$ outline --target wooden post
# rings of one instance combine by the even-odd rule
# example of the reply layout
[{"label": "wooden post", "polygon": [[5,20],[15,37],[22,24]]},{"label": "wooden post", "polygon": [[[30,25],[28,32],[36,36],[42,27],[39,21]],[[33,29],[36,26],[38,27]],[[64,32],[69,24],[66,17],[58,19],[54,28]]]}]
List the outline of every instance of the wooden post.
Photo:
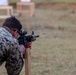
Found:
[{"label": "wooden post", "polygon": [[27,48],[26,51],[25,64],[25,75],[31,75],[31,53],[30,48]]}]

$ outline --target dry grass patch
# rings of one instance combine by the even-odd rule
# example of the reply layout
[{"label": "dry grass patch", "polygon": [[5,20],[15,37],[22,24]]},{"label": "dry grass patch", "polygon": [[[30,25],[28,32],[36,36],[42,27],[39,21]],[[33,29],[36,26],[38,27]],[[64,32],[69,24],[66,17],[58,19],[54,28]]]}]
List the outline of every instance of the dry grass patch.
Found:
[{"label": "dry grass patch", "polygon": [[[35,16],[31,18],[31,17],[27,16],[29,15],[24,13],[21,17],[18,17],[19,21],[20,19],[22,24],[23,24],[23,28],[27,30],[29,35],[33,29],[35,32],[35,34],[39,34],[40,36],[36,41],[32,43],[31,56],[31,65],[32,75],[75,75],[76,73],[76,20],[75,22],[76,18],[76,11],[71,9],[69,10],[70,9],[63,10],[65,9],[59,10],[43,9],[36,9],[35,12]],[[2,67],[2,69],[0,66],[0,74],[2,75],[6,74],[5,70],[1,70],[4,69],[4,64]],[[20,75],[24,75],[25,72],[24,67]],[[73,14],[72,11],[75,11]],[[2,21],[0,21],[2,24],[3,19]]]}]

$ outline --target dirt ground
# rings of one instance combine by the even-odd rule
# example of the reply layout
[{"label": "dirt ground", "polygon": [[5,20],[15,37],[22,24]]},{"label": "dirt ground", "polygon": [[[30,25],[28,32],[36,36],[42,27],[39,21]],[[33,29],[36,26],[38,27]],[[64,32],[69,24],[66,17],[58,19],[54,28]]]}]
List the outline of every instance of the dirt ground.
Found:
[{"label": "dirt ground", "polygon": [[72,3],[74,4],[70,3],[71,4],[62,3],[43,3],[45,4],[41,3],[36,5],[38,8],[49,8],[56,9],[60,9],[64,7],[68,8],[72,8],[75,9],[76,8],[76,4]]},{"label": "dirt ground", "polygon": [[[74,9],[76,9],[76,4],[74,3],[37,3],[35,4],[36,8],[48,8],[57,9],[66,8],[69,9],[67,8],[71,9],[69,8]],[[11,3],[8,5],[12,5],[15,9],[16,7],[16,3]]]}]

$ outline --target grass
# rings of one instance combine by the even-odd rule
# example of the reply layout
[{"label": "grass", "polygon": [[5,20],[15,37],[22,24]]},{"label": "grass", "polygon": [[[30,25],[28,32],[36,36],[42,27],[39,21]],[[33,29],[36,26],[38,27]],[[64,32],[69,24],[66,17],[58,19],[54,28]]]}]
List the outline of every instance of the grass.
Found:
[{"label": "grass", "polygon": [[[35,17],[31,18],[30,18],[27,13],[27,15],[24,14],[20,17],[18,17],[21,22],[22,22],[23,26],[23,28],[27,30],[30,34],[33,29],[37,35],[38,33],[40,36],[36,41],[32,43],[32,47],[31,52],[32,56],[31,57],[31,65],[32,75],[75,75],[76,73],[75,69],[76,69],[76,41],[75,42],[76,38],[76,20],[75,22],[76,16],[76,11],[74,10],[56,10],[44,9],[46,10],[42,9],[36,9],[35,13]],[[0,67],[0,69],[3,68],[4,70],[0,70],[0,72],[1,75],[4,75],[6,72],[4,68],[4,66]],[[21,73],[21,75],[24,75],[25,72],[24,67]],[[75,11],[75,13],[72,13],[72,11]]]},{"label": "grass", "polygon": [[[76,0],[30,0],[36,3],[47,3],[52,2],[56,2],[69,3],[76,3]],[[17,2],[21,0],[19,0],[9,0],[9,2]]]},{"label": "grass", "polygon": [[[32,43],[31,56],[31,65],[32,75],[76,75],[76,10],[72,9],[65,9],[67,10],[63,9],[58,10],[48,9],[36,9],[35,12],[35,16],[33,17],[29,17],[29,14],[25,13],[20,17],[17,18],[21,21],[21,22],[23,26],[23,28],[27,30],[29,35],[33,29],[35,32],[35,34],[39,34],[40,36],[36,41]],[[0,68],[0,75],[5,75],[6,73],[6,71],[4,67],[4,63]],[[20,75],[24,75],[25,74],[25,70],[24,67]],[[0,20],[1,25],[3,22],[3,20]]]},{"label": "grass", "polygon": [[[37,33],[35,34],[39,34],[41,36],[37,39],[38,40],[33,43],[31,52],[32,54],[31,61],[32,71],[32,75],[75,75],[76,71],[75,72],[76,66],[76,45],[75,47],[76,43],[76,27],[75,23],[76,24],[75,20],[76,16],[75,15],[76,13],[73,13],[71,12],[76,10],[54,10],[46,9],[48,10],[41,9],[37,9],[35,13],[36,14],[34,18],[25,18],[26,22],[23,26],[24,26],[24,28],[31,32],[33,30]],[[20,20],[24,22],[22,18],[20,18],[22,19]],[[24,69],[22,73],[21,75],[24,73]]]}]

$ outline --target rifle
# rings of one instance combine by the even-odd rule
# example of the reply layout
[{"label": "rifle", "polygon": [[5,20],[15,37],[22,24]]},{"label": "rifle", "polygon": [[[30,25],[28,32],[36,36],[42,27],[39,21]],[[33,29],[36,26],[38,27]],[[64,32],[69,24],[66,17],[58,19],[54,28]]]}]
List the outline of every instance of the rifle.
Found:
[{"label": "rifle", "polygon": [[[23,30],[21,30],[19,34],[20,36],[18,39],[20,45],[24,45],[25,48],[26,46],[27,41],[28,42],[32,42],[36,40],[36,38],[40,37],[38,36],[40,35],[34,35],[34,31],[32,31],[31,35],[27,35],[26,37],[27,31]],[[25,54],[26,52],[26,56],[23,57],[27,57],[25,59],[25,75],[31,75],[31,53],[30,48],[27,48]]]}]

